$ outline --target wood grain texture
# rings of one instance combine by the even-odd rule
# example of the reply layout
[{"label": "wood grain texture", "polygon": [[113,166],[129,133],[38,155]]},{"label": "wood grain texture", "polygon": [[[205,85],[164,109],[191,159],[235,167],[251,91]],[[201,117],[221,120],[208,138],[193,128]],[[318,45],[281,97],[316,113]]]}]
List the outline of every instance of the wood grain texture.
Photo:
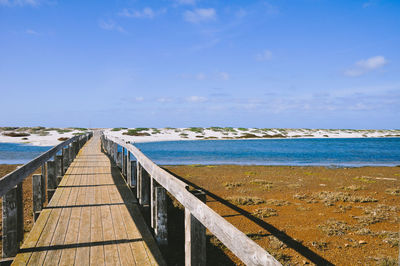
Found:
[{"label": "wood grain texture", "polygon": [[154,239],[146,226],[137,206],[137,202],[119,172],[111,163],[107,156],[101,152],[99,135],[98,134],[85,144],[71,164],[54,194],[48,206],[44,208],[12,265],[137,265],[165,265]]}]

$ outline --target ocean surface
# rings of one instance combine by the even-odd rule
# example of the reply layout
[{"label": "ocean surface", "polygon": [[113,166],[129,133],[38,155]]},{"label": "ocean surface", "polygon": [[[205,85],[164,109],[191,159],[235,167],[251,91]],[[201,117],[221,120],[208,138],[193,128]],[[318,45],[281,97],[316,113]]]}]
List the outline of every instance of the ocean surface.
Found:
[{"label": "ocean surface", "polygon": [[[134,143],[138,148],[156,163],[164,165],[205,164],[233,164],[256,165],[316,165],[337,167],[346,166],[395,166],[400,165],[400,138],[364,138],[342,139],[277,139],[255,140],[208,140],[155,142],[147,143]],[[48,147],[9,143],[0,143],[0,164],[22,164],[31,160],[52,147]]]},{"label": "ocean surface", "polygon": [[52,147],[42,146],[33,146],[24,144],[6,143],[0,143],[0,164],[23,164],[28,162],[36,157],[42,153],[50,149]]},{"label": "ocean surface", "polygon": [[275,139],[253,140],[206,140],[184,141],[175,141],[144,143],[134,143],[138,148],[151,159],[159,164],[166,165],[199,164],[233,164],[256,165],[300,165],[304,166],[311,165],[339,167],[378,166],[395,166],[400,165],[400,138],[372,138],[330,139]]}]

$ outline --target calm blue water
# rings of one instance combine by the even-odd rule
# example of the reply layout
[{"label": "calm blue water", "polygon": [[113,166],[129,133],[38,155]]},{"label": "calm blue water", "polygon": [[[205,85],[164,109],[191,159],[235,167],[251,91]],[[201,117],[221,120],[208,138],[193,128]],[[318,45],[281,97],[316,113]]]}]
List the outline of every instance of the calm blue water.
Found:
[{"label": "calm blue water", "polygon": [[174,141],[150,143],[136,143],[135,145],[145,154],[154,161],[159,164],[167,165],[192,164],[240,164],[263,165],[312,165],[335,166],[376,166],[380,165],[385,166],[389,166],[400,165],[400,138],[355,138],[351,139],[279,139],[257,140],[207,140],[185,141]]},{"label": "calm blue water", "polygon": [[24,144],[6,143],[0,143],[0,164],[23,164],[28,162],[36,157],[42,153],[50,149],[52,147],[42,146],[33,146]]}]

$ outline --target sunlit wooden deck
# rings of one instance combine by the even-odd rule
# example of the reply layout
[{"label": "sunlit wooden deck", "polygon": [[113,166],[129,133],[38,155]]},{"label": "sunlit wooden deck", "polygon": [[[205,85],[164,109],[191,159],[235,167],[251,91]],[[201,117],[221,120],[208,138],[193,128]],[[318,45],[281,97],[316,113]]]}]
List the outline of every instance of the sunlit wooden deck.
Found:
[{"label": "sunlit wooden deck", "polygon": [[67,171],[48,205],[41,213],[29,235],[26,239],[12,265],[74,265],[149,265],[164,264],[161,254],[139,210],[137,202],[119,173],[112,165],[108,157],[101,152],[100,136],[96,135],[86,143]]}]

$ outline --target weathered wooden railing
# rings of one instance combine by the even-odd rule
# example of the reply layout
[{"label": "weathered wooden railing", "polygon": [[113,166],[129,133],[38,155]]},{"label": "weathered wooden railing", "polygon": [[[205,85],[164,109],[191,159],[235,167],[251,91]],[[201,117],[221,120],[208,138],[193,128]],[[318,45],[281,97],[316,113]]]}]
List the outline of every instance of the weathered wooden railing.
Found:
[{"label": "weathered wooden railing", "polygon": [[[33,184],[32,188],[33,196],[33,216],[35,221],[40,213],[46,200],[46,188],[48,201],[50,200],[61,179],[69,165],[71,164],[80,149],[93,134],[91,132],[86,134],[75,136],[61,143],[5,176],[0,179],[0,197],[2,197],[2,258],[10,258],[15,256],[19,250],[20,242],[23,240],[24,228],[22,183],[27,177],[33,173],[41,166],[42,174],[34,175],[32,179]],[[47,189],[46,186],[46,175],[47,177]],[[61,150],[62,154],[57,155]],[[55,160],[50,160],[53,156]]]},{"label": "weathered wooden railing", "polygon": [[[206,227],[213,234],[229,249],[240,259],[247,265],[281,265],[278,261],[266,251],[205,204],[205,196],[204,192],[198,191],[189,191],[187,184],[181,181],[161,168],[144,155],[140,150],[131,144],[127,143],[120,139],[109,135],[102,135],[102,142],[103,148],[121,169],[122,174],[126,177],[127,182],[136,193],[139,203],[141,206],[150,208],[151,216],[150,220],[156,240],[161,245],[167,245],[168,241],[167,220],[166,190],[181,203],[185,208],[185,265],[206,265]],[[135,156],[136,160],[131,160],[131,155]],[[118,151],[118,145],[122,151]]]}]

